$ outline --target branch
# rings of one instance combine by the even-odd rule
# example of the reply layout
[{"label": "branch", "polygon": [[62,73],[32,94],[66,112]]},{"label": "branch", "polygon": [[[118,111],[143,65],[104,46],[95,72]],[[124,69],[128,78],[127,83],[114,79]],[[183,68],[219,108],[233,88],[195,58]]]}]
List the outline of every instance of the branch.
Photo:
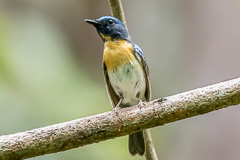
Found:
[{"label": "branch", "polygon": [[127,28],[126,19],[124,13],[121,0],[109,0],[109,2],[111,10],[111,14],[115,17],[122,21],[125,26],[126,30]]},{"label": "branch", "polygon": [[150,131],[149,129],[145,129],[147,130],[143,130],[144,134],[144,138],[146,142],[146,151],[145,156],[146,160],[158,160],[157,154],[155,149],[153,143]]},{"label": "branch", "polygon": [[179,94],[167,97],[162,102],[162,99],[157,99],[153,101],[146,103],[142,107],[135,106],[121,109],[119,115],[117,116],[114,111],[111,111],[100,114],[66,122],[45,127],[32,130],[9,135],[0,136],[0,160],[21,159],[28,158],[41,155],[58,152],[110,139],[131,134],[139,131],[145,129],[162,125],[182,119],[199,115],[240,103],[240,78],[232,80],[197,89]]}]

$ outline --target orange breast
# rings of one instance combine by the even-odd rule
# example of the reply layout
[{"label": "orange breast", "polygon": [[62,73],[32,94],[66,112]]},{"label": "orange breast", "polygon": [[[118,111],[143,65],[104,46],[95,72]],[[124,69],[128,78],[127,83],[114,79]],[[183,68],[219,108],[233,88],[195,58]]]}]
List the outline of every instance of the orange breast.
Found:
[{"label": "orange breast", "polygon": [[110,71],[119,66],[121,66],[127,63],[130,63],[130,61],[135,59],[134,53],[133,52],[133,48],[132,44],[128,42],[125,40],[119,40],[115,41],[106,41],[104,45],[103,59],[107,67]]}]

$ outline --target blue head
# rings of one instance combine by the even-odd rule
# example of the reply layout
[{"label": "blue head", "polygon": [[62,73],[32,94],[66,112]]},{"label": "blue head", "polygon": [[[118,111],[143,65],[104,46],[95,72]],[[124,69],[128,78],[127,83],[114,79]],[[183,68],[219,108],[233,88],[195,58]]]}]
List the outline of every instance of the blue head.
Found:
[{"label": "blue head", "polygon": [[103,16],[98,19],[94,20],[86,19],[84,21],[94,26],[98,32],[100,36],[103,40],[104,41],[112,40],[117,39],[121,39],[130,40],[130,37],[127,30],[126,29],[124,25],[121,21],[114,17],[110,16]]}]

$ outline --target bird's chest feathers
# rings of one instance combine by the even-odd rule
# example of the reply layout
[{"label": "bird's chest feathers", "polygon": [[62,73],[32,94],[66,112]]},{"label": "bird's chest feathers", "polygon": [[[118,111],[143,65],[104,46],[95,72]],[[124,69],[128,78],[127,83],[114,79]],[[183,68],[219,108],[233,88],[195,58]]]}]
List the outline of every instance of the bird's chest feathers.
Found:
[{"label": "bird's chest feathers", "polygon": [[111,71],[115,69],[120,66],[122,66],[126,64],[131,63],[131,61],[135,60],[133,47],[132,44],[124,40],[118,40],[114,41],[106,41],[104,45],[103,59],[109,71]]},{"label": "bird's chest feathers", "polygon": [[146,83],[143,70],[142,67],[139,62],[135,59],[130,63],[122,65],[111,71],[108,71],[108,74],[110,82],[115,92],[119,97],[123,97],[124,98],[122,103],[125,104],[129,104],[134,105],[132,104],[137,104],[139,100],[138,98],[143,99],[146,88]]}]

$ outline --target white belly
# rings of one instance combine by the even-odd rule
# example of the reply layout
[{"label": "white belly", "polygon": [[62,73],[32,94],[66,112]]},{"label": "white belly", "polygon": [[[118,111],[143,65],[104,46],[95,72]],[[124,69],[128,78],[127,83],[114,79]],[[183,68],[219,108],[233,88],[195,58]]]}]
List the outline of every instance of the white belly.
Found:
[{"label": "white belly", "polygon": [[108,73],[110,82],[115,92],[118,96],[123,98],[123,99],[122,103],[125,104],[130,105],[134,105],[139,103],[139,99],[144,100],[144,96],[146,88],[146,81],[145,79],[143,70],[138,61],[137,60],[135,61],[131,61],[131,63],[118,67],[112,71]]}]

